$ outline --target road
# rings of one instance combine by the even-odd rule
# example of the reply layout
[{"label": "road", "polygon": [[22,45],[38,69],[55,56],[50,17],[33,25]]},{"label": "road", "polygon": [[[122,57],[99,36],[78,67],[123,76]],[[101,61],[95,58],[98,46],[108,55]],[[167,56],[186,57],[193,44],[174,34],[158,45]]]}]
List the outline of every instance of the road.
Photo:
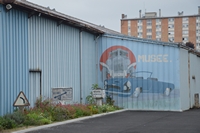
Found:
[{"label": "road", "polygon": [[126,111],[118,113],[103,116],[85,120],[83,120],[67,124],[51,127],[40,130],[35,130],[28,133],[200,133],[200,109],[193,109],[188,111],[182,112],[165,112],[143,111]]}]

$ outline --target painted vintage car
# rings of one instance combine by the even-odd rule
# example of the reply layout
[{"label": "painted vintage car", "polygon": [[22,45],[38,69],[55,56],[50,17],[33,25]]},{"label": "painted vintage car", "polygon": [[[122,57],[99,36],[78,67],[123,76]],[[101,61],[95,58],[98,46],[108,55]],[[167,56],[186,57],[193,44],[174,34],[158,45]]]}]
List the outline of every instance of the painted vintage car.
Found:
[{"label": "painted vintage car", "polygon": [[[156,78],[152,78],[152,72],[145,71],[141,71],[135,72],[136,64],[136,62],[130,62],[130,59],[128,51],[120,49],[117,49],[110,52],[108,60],[105,62],[101,62],[99,63],[103,66],[103,70],[102,73],[107,76],[105,78],[105,75],[103,79],[104,83],[104,89],[106,90],[106,94],[109,95],[118,95],[122,97],[128,97],[130,96],[139,97],[140,93],[160,93],[166,96],[169,96],[171,91],[174,89],[174,84],[165,82],[158,81],[158,79]],[[143,76],[144,74],[149,74],[149,76],[144,76],[148,78],[144,79]],[[143,75],[141,77],[137,75]]]},{"label": "painted vintage car", "polygon": [[[104,82],[104,89],[106,90],[106,94],[109,95],[117,95],[121,97],[127,97],[131,96],[135,97],[139,97],[140,93],[159,93],[164,95],[162,96],[169,96],[172,90],[174,90],[174,84],[165,82],[158,81],[158,79],[154,78],[151,77],[151,76],[146,79],[145,79],[142,77],[134,77],[122,78],[118,77],[107,79]],[[149,73],[153,74],[151,72],[147,72]],[[137,73],[141,73],[139,72],[134,72]],[[144,73],[144,71],[141,72]]]}]

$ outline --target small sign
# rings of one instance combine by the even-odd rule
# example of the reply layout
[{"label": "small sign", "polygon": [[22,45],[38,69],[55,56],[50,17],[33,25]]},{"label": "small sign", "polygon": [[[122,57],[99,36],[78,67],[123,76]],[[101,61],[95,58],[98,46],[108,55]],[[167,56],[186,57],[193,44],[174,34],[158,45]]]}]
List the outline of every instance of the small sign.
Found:
[{"label": "small sign", "polygon": [[30,104],[24,93],[21,91],[18,95],[14,103],[13,102],[13,106],[18,106],[16,107],[20,106],[18,107],[23,106],[30,106]]},{"label": "small sign", "polygon": [[73,89],[71,88],[52,88],[52,97],[54,101],[62,100],[65,101],[73,100]]},{"label": "small sign", "polygon": [[93,99],[94,98],[105,98],[105,90],[102,90],[98,89],[100,90],[92,90]]}]

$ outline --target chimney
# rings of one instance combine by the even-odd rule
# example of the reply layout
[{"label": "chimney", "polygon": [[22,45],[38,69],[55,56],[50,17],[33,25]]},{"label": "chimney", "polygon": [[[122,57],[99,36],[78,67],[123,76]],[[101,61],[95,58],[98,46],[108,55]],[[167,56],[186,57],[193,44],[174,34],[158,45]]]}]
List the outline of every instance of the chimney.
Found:
[{"label": "chimney", "polygon": [[182,12],[178,12],[178,16],[183,16],[183,10]]},{"label": "chimney", "polygon": [[127,17],[127,15],[123,14],[122,15],[122,19],[128,18]]},{"label": "chimney", "polygon": [[122,13],[122,20],[125,16],[124,13],[123,15]]},{"label": "chimney", "polygon": [[161,9],[159,9],[159,17],[161,17]]},{"label": "chimney", "polygon": [[198,6],[198,13],[200,16],[200,6]]},{"label": "chimney", "polygon": [[141,10],[139,10],[139,18],[141,18]]}]

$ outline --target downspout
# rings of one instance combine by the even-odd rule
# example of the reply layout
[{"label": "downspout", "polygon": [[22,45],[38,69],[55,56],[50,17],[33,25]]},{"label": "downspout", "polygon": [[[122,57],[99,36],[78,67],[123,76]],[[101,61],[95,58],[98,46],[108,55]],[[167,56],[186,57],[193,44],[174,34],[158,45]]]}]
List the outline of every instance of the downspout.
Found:
[{"label": "downspout", "polygon": [[191,105],[192,105],[191,102],[192,102],[191,99],[191,94],[190,81],[190,52],[188,52],[188,79],[189,93],[189,102],[190,106],[189,104],[190,108],[192,108]]},{"label": "downspout", "polygon": [[79,66],[80,70],[80,102],[82,105],[82,29],[80,29],[79,36],[79,60],[80,68]]},{"label": "downspout", "polygon": [[100,36],[99,34],[95,39],[96,49],[96,83],[98,83],[98,40]]}]

